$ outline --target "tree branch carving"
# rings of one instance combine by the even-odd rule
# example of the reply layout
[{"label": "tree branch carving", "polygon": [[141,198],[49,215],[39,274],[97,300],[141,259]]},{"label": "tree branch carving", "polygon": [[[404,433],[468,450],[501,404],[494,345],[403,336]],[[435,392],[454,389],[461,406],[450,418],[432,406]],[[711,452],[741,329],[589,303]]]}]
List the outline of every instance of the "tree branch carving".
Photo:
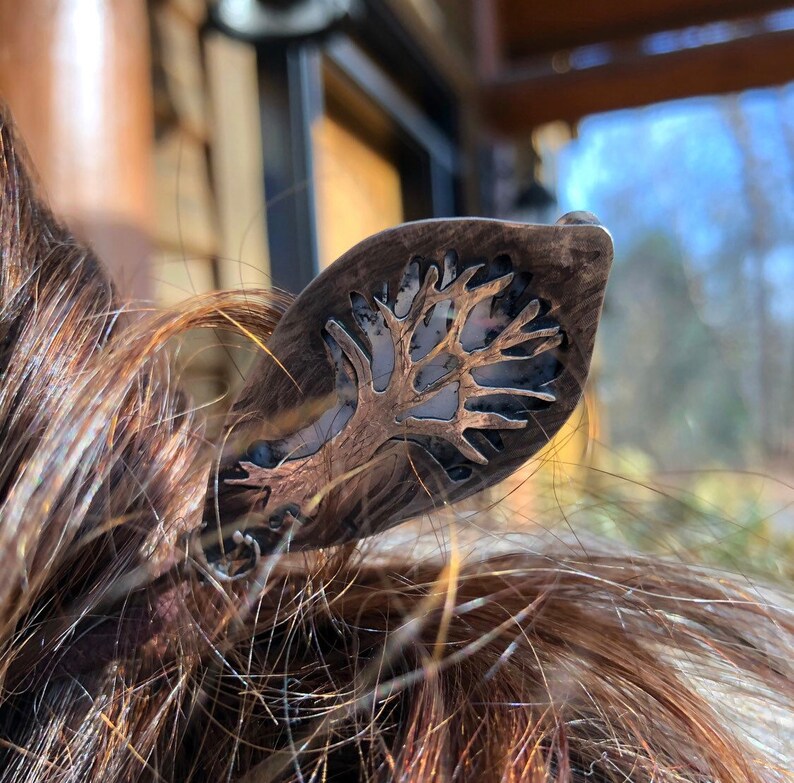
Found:
[{"label": "tree branch carving", "polygon": [[[487,458],[467,440],[464,434],[467,429],[518,429],[526,426],[526,420],[510,418],[500,414],[466,409],[466,400],[501,394],[530,397],[549,402],[556,400],[549,390],[503,386],[486,386],[479,384],[471,372],[475,369],[511,360],[526,360],[558,346],[563,338],[558,325],[539,327],[530,331],[525,331],[540,313],[540,302],[531,300],[490,343],[468,352],[461,343],[462,332],[477,305],[505,293],[514,276],[510,273],[474,287],[468,285],[483,266],[469,267],[444,287],[438,287],[439,275],[437,267],[431,265],[404,318],[397,317],[392,305],[377,298],[374,301],[390,333],[394,350],[394,365],[387,388],[382,392],[376,391],[372,381],[371,360],[356,340],[339,321],[331,320],[326,324],[326,330],[341,348],[356,373],[359,386],[357,410],[348,425],[351,432],[365,429],[377,422],[382,442],[395,438],[404,439],[413,435],[425,435],[443,438],[457,448],[464,457],[479,464],[487,464]],[[418,327],[433,309],[444,302],[452,302],[458,311],[446,334],[423,356],[415,361],[411,356],[411,346]],[[457,385],[457,406],[452,419],[410,416],[410,411],[431,401],[452,385]],[[452,356],[458,366],[423,388],[417,389],[417,381],[422,371],[444,355]],[[504,352],[531,341],[538,341],[531,352],[515,357]]]},{"label": "tree branch carving", "polygon": [[[374,320],[379,313],[394,359],[386,387],[379,391],[373,381],[374,341],[362,324],[363,341],[340,320],[329,319],[324,326],[332,355],[336,345],[355,376],[357,393],[354,412],[336,433],[317,433],[316,423],[291,436],[290,443],[300,442],[303,433],[317,441],[315,450],[298,458],[288,450],[278,463],[268,467],[244,460],[239,463],[246,476],[226,478],[225,484],[253,488],[268,487],[267,508],[270,529],[277,532],[288,521],[309,524],[324,500],[332,491],[346,491],[348,481],[366,470],[373,470],[384,444],[414,442],[438,462],[439,457],[427,443],[441,440],[452,446],[468,464],[487,465],[489,456],[466,435],[468,430],[499,431],[526,428],[528,418],[509,410],[489,410],[488,397],[533,398],[546,404],[555,402],[555,394],[547,387],[547,378],[534,385],[508,371],[495,373],[498,377],[512,379],[513,383],[490,385],[477,378],[477,372],[505,367],[516,361],[527,361],[559,346],[563,338],[560,326],[541,316],[541,302],[532,298],[513,316],[496,306],[508,292],[514,277],[512,271],[480,284],[473,283],[483,265],[466,268],[441,286],[439,268],[430,264],[403,317],[397,315],[397,298],[394,294],[366,301]],[[492,318],[487,338],[483,331],[479,346],[465,348],[463,336],[479,305],[491,301],[490,312],[498,311],[501,319],[495,326]],[[453,310],[432,345],[422,346],[416,335],[445,304]],[[389,473],[372,473],[384,487],[394,477]],[[234,543],[242,547],[243,536],[235,531]],[[343,371],[337,362],[337,390]],[[422,376],[434,367],[437,377]],[[434,415],[446,405],[445,415]],[[448,481],[466,480],[448,475]],[[333,524],[345,525],[342,518]],[[383,350],[382,334],[378,350]]]}]

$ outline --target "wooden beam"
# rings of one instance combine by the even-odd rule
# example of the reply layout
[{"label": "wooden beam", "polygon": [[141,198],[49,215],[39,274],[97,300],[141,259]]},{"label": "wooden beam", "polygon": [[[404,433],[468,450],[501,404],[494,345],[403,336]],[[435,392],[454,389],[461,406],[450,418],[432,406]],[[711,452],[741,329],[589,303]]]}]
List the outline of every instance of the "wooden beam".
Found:
[{"label": "wooden beam", "polygon": [[148,17],[145,0],[0,0],[0,94],[10,107],[55,211],[84,239],[89,240],[110,267],[123,293],[141,296],[149,294],[149,272],[147,262],[150,239],[153,194],[151,188],[153,121]]},{"label": "wooden beam", "polygon": [[744,38],[725,43],[652,56],[634,56],[606,65],[536,78],[491,84],[482,89],[482,115],[492,130],[508,135],[523,134],[539,124],[555,120],[576,121],[585,115],[700,95],[726,93],[781,84],[794,79],[794,30]]},{"label": "wooden beam", "polygon": [[[538,55],[597,43],[631,39],[659,32],[771,12],[791,8],[791,0],[632,0],[553,0],[495,0],[498,30],[504,59],[514,61]],[[484,3],[492,0],[476,0]]]}]

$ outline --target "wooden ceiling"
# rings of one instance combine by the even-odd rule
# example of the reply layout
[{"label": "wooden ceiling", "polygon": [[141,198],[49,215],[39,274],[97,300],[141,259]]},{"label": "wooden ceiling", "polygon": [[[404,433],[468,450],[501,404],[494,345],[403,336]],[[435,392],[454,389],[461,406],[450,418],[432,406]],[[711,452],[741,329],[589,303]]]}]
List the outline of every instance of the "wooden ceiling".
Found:
[{"label": "wooden ceiling", "polygon": [[550,0],[474,0],[485,119],[497,130],[510,135],[521,134],[541,123],[557,119],[574,121],[587,114],[696,95],[721,93],[794,81],[794,4],[791,0]]}]

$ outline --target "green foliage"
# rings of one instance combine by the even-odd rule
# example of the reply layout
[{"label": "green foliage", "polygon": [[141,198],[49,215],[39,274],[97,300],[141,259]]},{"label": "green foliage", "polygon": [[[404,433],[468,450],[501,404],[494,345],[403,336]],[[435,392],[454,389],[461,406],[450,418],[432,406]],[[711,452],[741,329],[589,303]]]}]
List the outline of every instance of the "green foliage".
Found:
[{"label": "green foliage", "polygon": [[636,448],[606,454],[598,453],[597,466],[588,470],[584,486],[579,486],[580,497],[576,505],[588,512],[576,515],[575,528],[578,534],[590,533],[602,539],[618,541],[623,546],[646,553],[674,556],[687,561],[778,580],[794,579],[794,538],[792,527],[792,509],[781,499],[787,495],[791,500],[791,490],[766,476],[727,469],[658,473],[651,458]]},{"label": "green foliage", "polygon": [[673,238],[661,232],[646,235],[617,262],[610,281],[608,306],[602,323],[599,386],[600,397],[608,416],[611,443],[631,445],[648,453],[663,468],[701,468],[724,462],[735,465],[746,464],[749,416],[739,387],[740,377],[723,355],[719,339],[699,317],[678,247]]}]

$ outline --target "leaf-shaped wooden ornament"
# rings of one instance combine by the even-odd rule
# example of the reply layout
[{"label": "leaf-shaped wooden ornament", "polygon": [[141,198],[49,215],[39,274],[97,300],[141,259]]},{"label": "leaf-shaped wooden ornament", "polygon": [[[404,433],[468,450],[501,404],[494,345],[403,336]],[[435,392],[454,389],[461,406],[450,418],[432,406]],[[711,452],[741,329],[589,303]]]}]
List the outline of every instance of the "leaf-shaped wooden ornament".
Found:
[{"label": "leaf-shaped wooden ornament", "polygon": [[506,477],[546,444],[567,420],[583,393],[612,255],[611,237],[592,215],[573,212],[553,226],[524,225],[483,219],[451,219],[411,223],[377,234],[356,246],[315,279],[295,301],[277,326],[230,416],[222,459],[208,506],[203,543],[204,560],[219,578],[243,575],[262,552],[328,546],[366,536],[450,502],[458,501]]}]

